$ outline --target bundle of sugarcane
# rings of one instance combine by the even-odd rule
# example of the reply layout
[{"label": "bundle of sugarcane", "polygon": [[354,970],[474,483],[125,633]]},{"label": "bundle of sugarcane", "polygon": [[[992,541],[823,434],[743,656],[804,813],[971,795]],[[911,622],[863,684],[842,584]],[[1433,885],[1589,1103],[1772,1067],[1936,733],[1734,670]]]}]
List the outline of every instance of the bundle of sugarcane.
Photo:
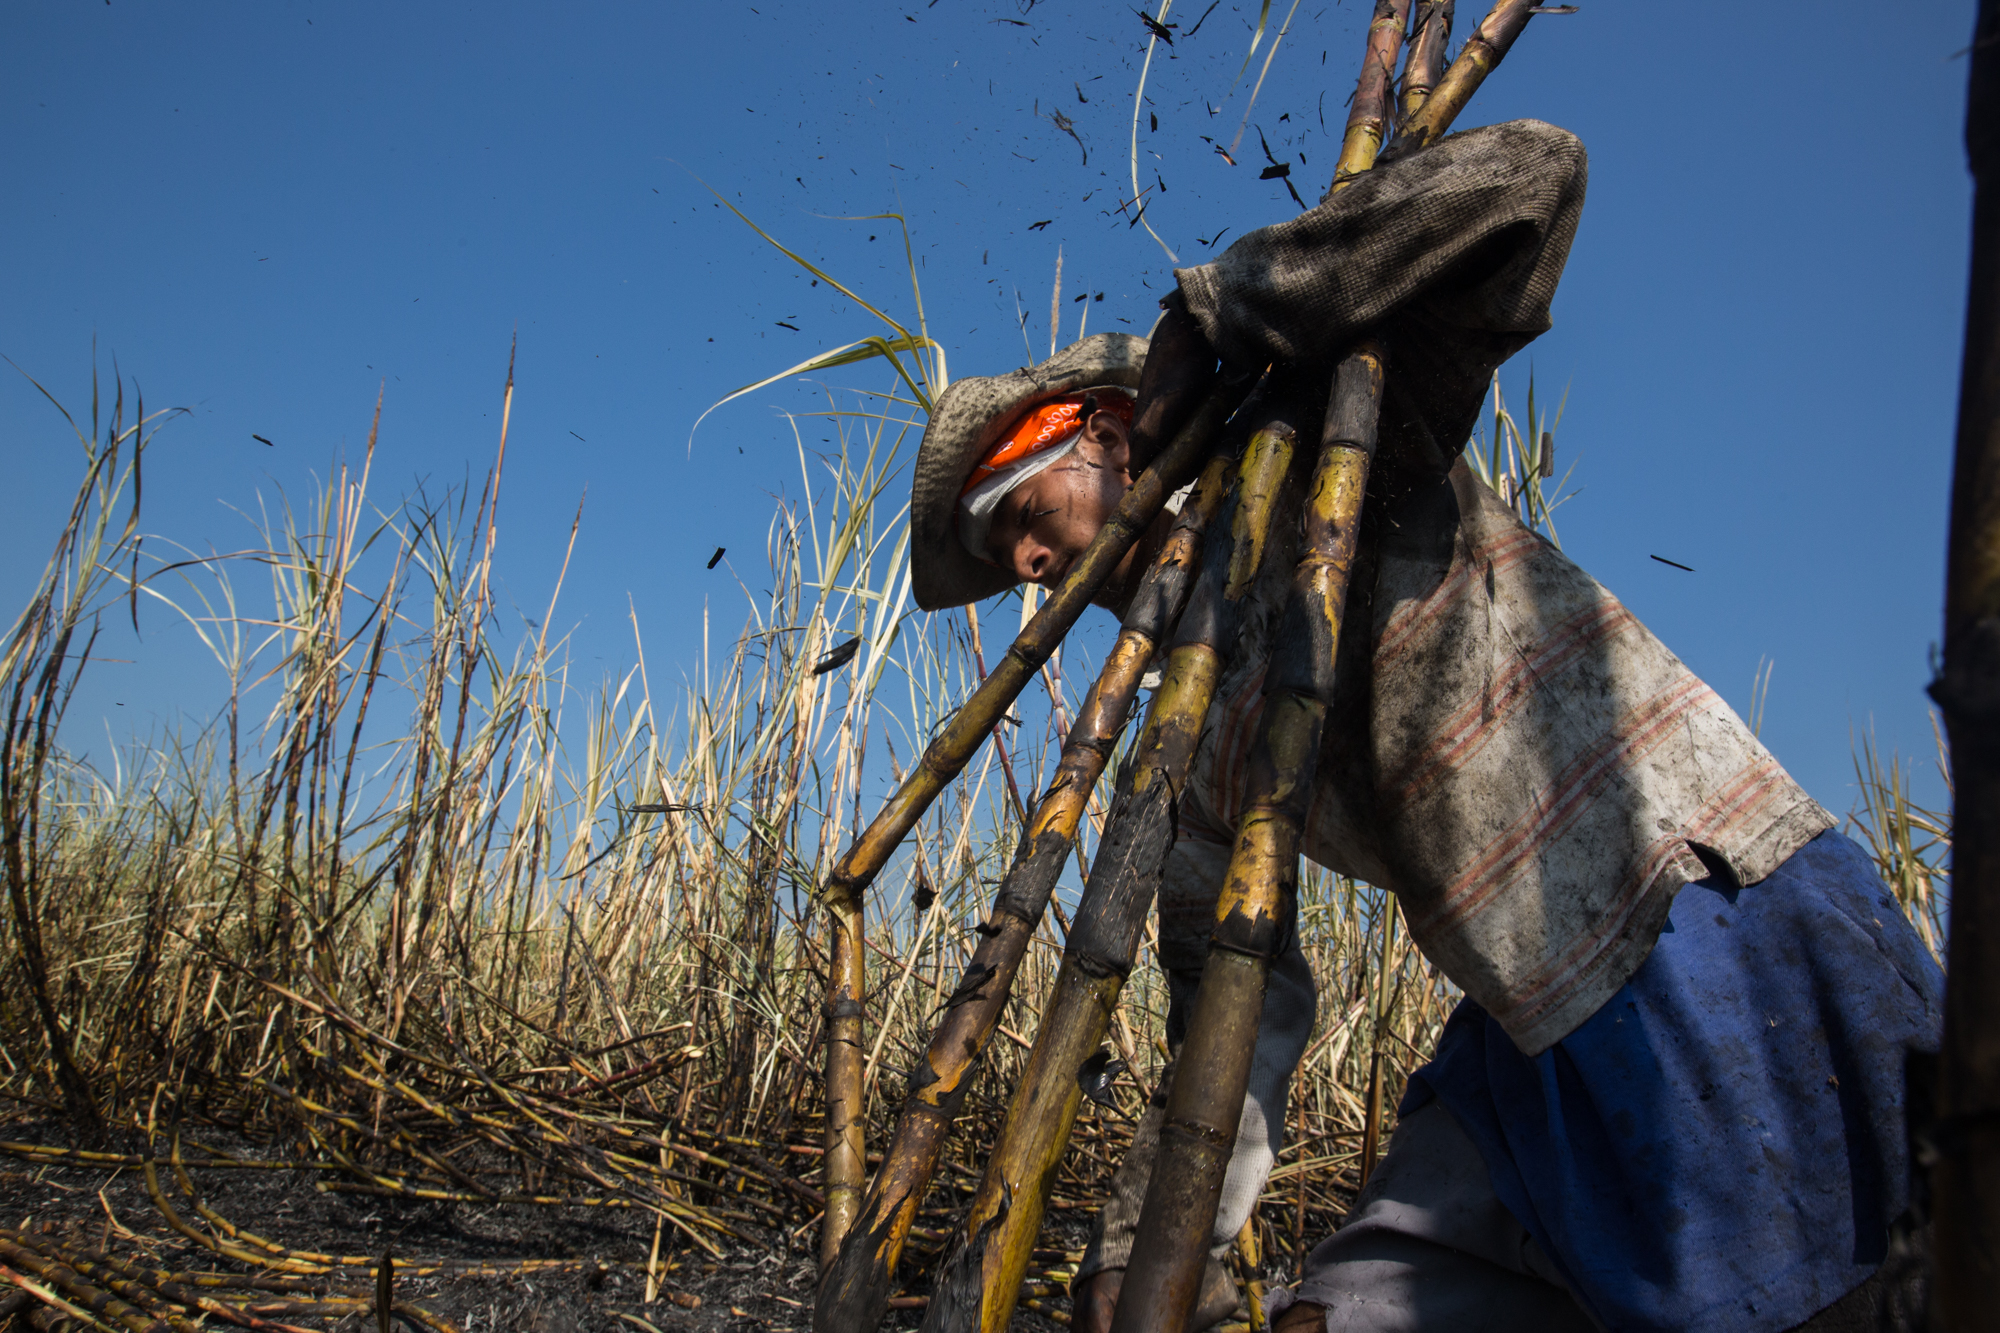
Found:
[{"label": "bundle of sugarcane", "polygon": [[923,1327],[941,1331],[1005,1328],[1013,1310],[1080,1103],[1086,1070],[1095,1062],[1135,958],[1142,927],[1158,887],[1172,838],[1174,795],[1183,784],[1206,716],[1237,640],[1238,615],[1267,542],[1294,447],[1301,402],[1283,382],[1270,385],[1244,419],[1252,433],[1241,467],[1231,544],[1213,547],[1179,629],[1157,694],[1129,765],[1064,950],[1063,961],[1027,1062],[962,1229],[960,1246],[942,1269]]},{"label": "bundle of sugarcane", "polygon": [[[826,1057],[825,1216],[821,1237],[822,1265],[832,1265],[860,1209],[864,1179],[863,934],[863,892],[930,804],[969,760],[1173,494],[1200,469],[1229,410],[1231,394],[1225,385],[1211,389],[1165,449],[1142,472],[1105,525],[991,673],[934,740],[876,818],[837,863],[824,889],[832,945],[824,1016]],[[1090,738],[1093,716],[1077,739],[1084,749],[1107,752],[1116,736]],[[1076,822],[1053,807],[1035,825],[1048,832],[1067,818],[1071,836]],[[1101,700],[1130,699],[1130,689],[1114,678],[1099,691]],[[1117,672],[1143,670],[1128,654],[1111,661]]]},{"label": "bundle of sugarcane", "polygon": [[[1246,1094],[1269,968],[1293,929],[1301,834],[1317,769],[1323,723],[1330,704],[1367,480],[1376,445],[1386,349],[1374,339],[1363,339],[1335,369],[1319,457],[1308,493],[1302,545],[1266,685],[1262,727],[1251,761],[1245,803],[1188,1032],[1169,1090],[1157,1159],[1151,1175],[1113,1328],[1120,1333],[1183,1327],[1197,1302],[1215,1217]],[[1408,22],[1409,0],[1379,0],[1331,195],[1374,165],[1390,106],[1391,74]],[[1405,143],[1417,149],[1441,134],[1521,31],[1534,7],[1528,0],[1501,0],[1404,126]],[[1413,44],[1411,64],[1435,60],[1442,37]]]},{"label": "bundle of sugarcane", "polygon": [[1229,490],[1234,460],[1224,452],[1211,459],[1128,610],[1116,640],[1068,735],[1054,780],[1027,826],[1019,855],[998,891],[977,947],[913,1076],[895,1135],[833,1263],[827,1268],[816,1308],[816,1325],[824,1329],[872,1328],[887,1308],[891,1275],[983,1053],[1000,1021],[1013,981],[1071,848],[1084,809],[1121,731],[1145,670],[1180,614],[1200,563],[1203,535]]},{"label": "bundle of sugarcane", "polygon": [[[1011,1312],[1080,1096],[1078,1074],[1102,1041],[1171,841],[1171,808],[1234,638],[1229,608],[1244,596],[1259,567],[1305,403],[1274,393],[1243,462],[1228,561],[1211,563],[1177,643],[1104,836],[1029,1063],[964,1228],[965,1239],[930,1304],[925,1328],[1002,1327]],[[1045,904],[1062,845],[1073,836],[1082,799],[1059,783],[1035,818],[977,953],[931,1046],[876,1184],[862,1201],[859,893],[927,804],[964,764],[1026,677],[1007,683],[996,676],[968,702],[885,810],[838,866],[827,888],[835,945],[828,1004],[827,1218],[822,1237],[823,1280],[815,1320],[821,1329],[871,1327],[886,1307],[889,1280],[958,1101],[999,1015],[1019,952]],[[1381,352],[1372,346],[1350,358],[1322,452],[1299,581],[1300,665],[1286,676],[1300,707],[1272,709],[1290,781],[1264,784],[1299,808],[1273,825],[1278,840],[1258,853],[1260,865],[1281,862],[1287,822],[1292,866],[1327,693],[1379,399]],[[1441,81],[1437,80],[1451,6],[1425,4],[1414,49],[1402,132],[1419,145],[1438,135],[1526,22],[1530,4],[1503,0]],[[1367,169],[1387,135],[1394,65],[1409,18],[1409,0],[1379,0],[1362,81],[1333,189]],[[1096,779],[1136,682],[1139,643],[1158,643],[1164,623],[1144,633],[1130,622],[1064,751],[1064,776]],[[1127,529],[1119,521],[1149,502],[1150,468],[1047,608],[1009,652],[1010,663],[1044,660],[1090,594],[1078,585],[1114,566],[1144,522]],[[1168,451],[1191,459],[1223,414],[1213,397]],[[1200,537],[1184,529],[1161,560],[1187,561]],[[1209,506],[1218,499],[1222,473],[1212,469],[1203,493]],[[1263,877],[1288,899],[1291,871]],[[1258,882],[1247,860],[1243,883]]]}]

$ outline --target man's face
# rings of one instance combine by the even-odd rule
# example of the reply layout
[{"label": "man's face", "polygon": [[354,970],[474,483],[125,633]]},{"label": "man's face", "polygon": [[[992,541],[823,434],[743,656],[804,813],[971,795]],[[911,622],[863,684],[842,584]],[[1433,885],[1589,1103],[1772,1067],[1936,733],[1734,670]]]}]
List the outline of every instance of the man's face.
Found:
[{"label": "man's face", "polygon": [[[989,528],[988,560],[1025,581],[1054,587],[1088,546],[1131,486],[1128,443],[1123,422],[1112,412],[1100,411],[1088,422],[1076,447],[1067,457],[1013,489],[1002,502]],[[1123,581],[1114,575],[1113,585]]]}]

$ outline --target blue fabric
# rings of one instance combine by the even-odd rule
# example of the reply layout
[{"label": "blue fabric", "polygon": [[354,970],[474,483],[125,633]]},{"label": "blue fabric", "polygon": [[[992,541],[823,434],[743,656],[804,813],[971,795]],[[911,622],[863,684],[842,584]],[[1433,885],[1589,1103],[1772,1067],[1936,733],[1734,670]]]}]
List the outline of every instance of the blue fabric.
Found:
[{"label": "blue fabric", "polygon": [[1942,974],[1857,845],[1831,830],[1801,849],[1765,880],[1740,890],[1714,878],[1682,888],[1654,951],[1623,988],[1578,1029],[1535,1058],[1525,1057],[1485,1012],[1467,1000],[1448,1019],[1434,1061],[1413,1075],[1402,1111],[1441,1099],[1479,1148],[1498,1196],[1562,1268],[1577,1298],[1610,1330],[1782,1330],[1802,1322],[1865,1280],[1885,1257],[1888,1226],[1907,1203],[1902,1061],[1906,1045],[1935,1051],[1941,1026]]}]

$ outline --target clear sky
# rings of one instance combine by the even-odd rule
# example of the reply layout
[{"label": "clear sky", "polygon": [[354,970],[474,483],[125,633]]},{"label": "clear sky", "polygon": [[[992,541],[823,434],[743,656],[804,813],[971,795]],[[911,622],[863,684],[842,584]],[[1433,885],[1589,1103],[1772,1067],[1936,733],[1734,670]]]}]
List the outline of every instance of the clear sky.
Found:
[{"label": "clear sky", "polygon": [[[694,664],[704,602],[732,629],[745,605],[731,569],[756,588],[773,495],[801,485],[782,391],[731,403],[688,438],[701,409],[733,388],[877,329],[714,204],[706,183],[871,298],[908,314],[910,282],[891,226],[838,218],[899,208],[908,215],[931,327],[958,375],[1011,369],[1027,357],[1015,296],[1041,356],[1058,248],[1066,277],[1064,330],[1146,328],[1174,267],[1161,245],[1115,210],[1130,196],[1129,136],[1146,31],[1130,6],[1107,0],[908,0],[901,4],[444,5],[27,0],[0,14],[0,350],[73,406],[86,404],[93,341],[160,405],[194,409],[161,437],[148,479],[148,529],[196,546],[241,547],[258,493],[304,495],[342,449],[358,454],[379,387],[386,390],[377,493],[477,478],[492,459],[510,337],[520,344],[501,560],[511,596],[538,607],[580,500],[585,518],[562,609],[585,680],[630,662],[629,597],[656,682]],[[1928,757],[1927,656],[1938,631],[1948,463],[1961,334],[1969,195],[1960,138],[1971,0],[1687,7],[1586,0],[1577,16],[1538,18],[1461,124],[1533,115],[1576,130],[1592,152],[1591,196],[1549,334],[1505,372],[1509,390],[1569,391],[1557,449],[1583,493],[1558,514],[1566,547],[1740,710],[1761,657],[1776,659],[1764,739],[1837,812],[1852,804],[1849,729],[1874,723],[1885,746]],[[1240,80],[1257,4],[1175,0],[1176,45],[1156,50],[1137,133],[1150,222],[1185,264],[1298,207],[1262,165],[1287,161],[1308,200],[1324,187],[1360,48],[1366,0],[1302,0],[1254,99],[1272,35]],[[0,384],[0,591],[12,615],[75,479],[75,446],[41,397],[11,372]],[[221,680],[187,635],[156,614],[132,664],[100,666],[72,721],[77,741],[214,709]]]}]

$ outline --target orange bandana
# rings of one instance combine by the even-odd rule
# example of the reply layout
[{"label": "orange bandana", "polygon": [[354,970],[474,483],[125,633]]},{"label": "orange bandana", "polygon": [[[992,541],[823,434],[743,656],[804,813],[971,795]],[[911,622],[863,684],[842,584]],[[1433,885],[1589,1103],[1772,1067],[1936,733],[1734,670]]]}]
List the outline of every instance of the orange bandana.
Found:
[{"label": "orange bandana", "polygon": [[1083,410],[1086,399],[1095,398],[1097,410],[1111,411],[1129,428],[1135,412],[1134,399],[1125,392],[1110,390],[1102,393],[1076,394],[1048,400],[1030,409],[976,464],[961,491],[962,497],[1001,471],[1033,455],[1066,442],[1084,427]]}]

